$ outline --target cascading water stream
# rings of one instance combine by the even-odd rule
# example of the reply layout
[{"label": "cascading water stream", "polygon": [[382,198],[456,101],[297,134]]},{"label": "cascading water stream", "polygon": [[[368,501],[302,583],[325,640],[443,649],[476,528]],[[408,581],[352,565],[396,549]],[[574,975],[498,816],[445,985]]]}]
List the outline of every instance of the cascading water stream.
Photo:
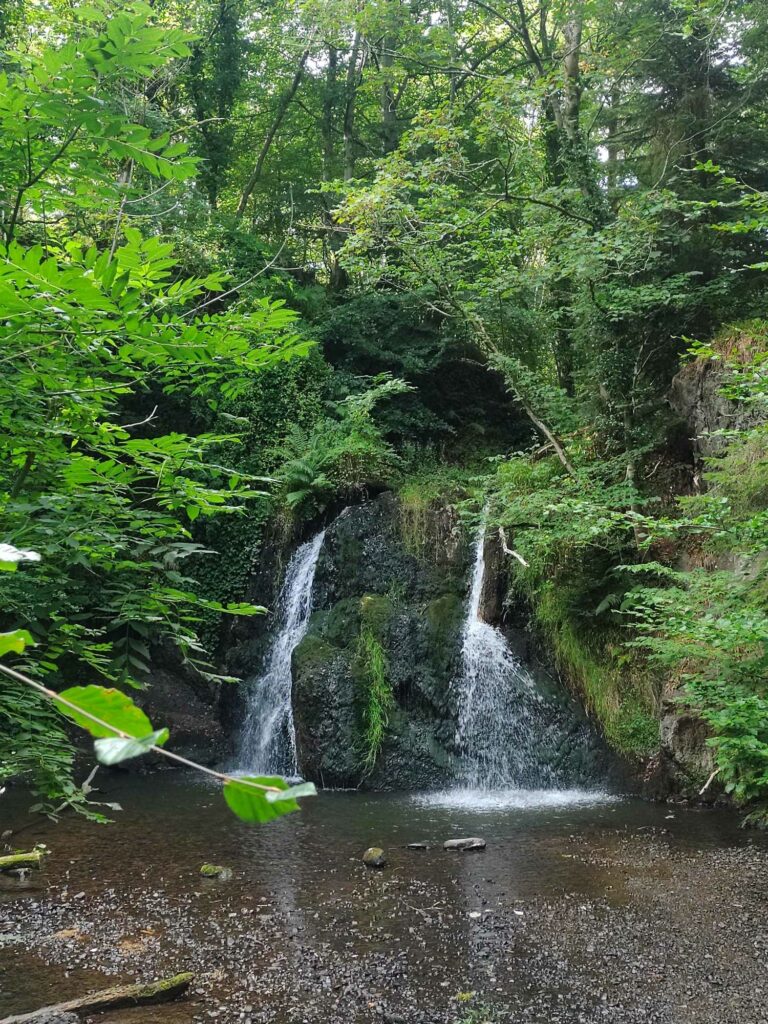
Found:
[{"label": "cascading water stream", "polygon": [[459,709],[456,742],[463,759],[464,781],[469,786],[490,790],[513,786],[547,785],[551,780],[551,772],[537,758],[536,751],[546,727],[542,719],[542,699],[530,674],[511,650],[502,631],[481,619],[481,604],[485,572],[484,531],[482,526],[475,541],[475,555],[469,603],[462,633],[462,670],[459,682]]},{"label": "cascading water stream", "polygon": [[292,706],[292,682],[291,661],[293,652],[306,633],[312,609],[312,594],[316,567],[325,535],[324,530],[298,548],[289,562],[277,604],[277,631],[267,652],[264,671],[249,685],[247,711],[242,730],[238,758],[238,771],[262,774],[279,774],[289,776],[298,774],[296,742]]}]

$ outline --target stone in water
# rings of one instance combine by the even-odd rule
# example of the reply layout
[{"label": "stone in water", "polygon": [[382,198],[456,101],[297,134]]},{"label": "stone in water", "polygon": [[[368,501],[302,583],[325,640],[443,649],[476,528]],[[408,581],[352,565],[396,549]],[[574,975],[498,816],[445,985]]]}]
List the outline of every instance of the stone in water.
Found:
[{"label": "stone in water", "polygon": [[363,861],[368,868],[383,868],[386,863],[386,857],[382,849],[377,847],[370,847],[363,855]]},{"label": "stone in water", "polygon": [[444,842],[443,847],[446,850],[460,851],[485,849],[487,843],[484,839],[477,837],[469,837],[465,838],[453,839]]}]

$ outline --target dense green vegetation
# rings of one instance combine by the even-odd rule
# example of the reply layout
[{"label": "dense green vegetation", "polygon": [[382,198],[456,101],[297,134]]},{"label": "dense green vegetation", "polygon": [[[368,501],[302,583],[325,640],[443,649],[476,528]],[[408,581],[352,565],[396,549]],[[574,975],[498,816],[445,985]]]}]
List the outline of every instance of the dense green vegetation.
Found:
[{"label": "dense green vegetation", "polygon": [[[424,512],[447,498],[505,538],[510,604],[527,609],[535,629],[620,751],[642,759],[655,751],[663,695],[689,705],[711,727],[720,781],[743,803],[768,800],[766,359],[768,187],[768,19],[758,0],[653,0],[548,2],[282,0],[268,5],[232,0],[32,4],[21,0],[0,16],[0,497],[2,542],[40,555],[1,575],[2,629],[25,628],[35,641],[8,661],[54,690],[80,683],[143,688],[161,648],[201,678],[222,678],[218,645],[229,616],[259,612],[244,596],[267,523],[287,537],[348,501],[387,486],[402,492],[405,542],[424,555]],[[0,689],[0,778],[25,777],[48,807],[77,798],[71,746],[51,705],[6,677]],[[703,451],[668,400],[673,378],[714,366],[728,421]],[[386,656],[370,622],[361,632],[359,657],[369,758],[376,759],[387,716]]]}]

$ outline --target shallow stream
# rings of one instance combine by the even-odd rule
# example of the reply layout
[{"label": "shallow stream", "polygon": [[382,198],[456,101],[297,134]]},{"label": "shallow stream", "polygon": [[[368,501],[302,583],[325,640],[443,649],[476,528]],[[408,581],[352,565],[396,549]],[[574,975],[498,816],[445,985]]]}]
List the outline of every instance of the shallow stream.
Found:
[{"label": "shallow stream", "polygon": [[[199,976],[190,999],[167,1007],[129,1011],[100,1018],[103,1022],[277,1022],[424,1021],[657,1022],[673,1024],[757,1024],[768,1019],[768,840],[739,829],[737,819],[726,812],[671,808],[595,793],[474,795],[326,793],[305,802],[303,812],[262,827],[249,827],[232,818],[216,789],[181,775],[166,773],[144,777],[114,774],[102,782],[105,797],[123,805],[111,826],[97,826],[75,817],[26,827],[13,842],[21,847],[44,841],[51,850],[45,868],[25,881],[0,881],[0,1016],[35,1008],[105,984],[192,970]],[[26,816],[20,793],[1,798],[1,830],[24,823]],[[481,835],[488,847],[479,853],[446,853],[444,839]],[[382,872],[365,869],[360,856],[372,844],[385,848],[389,862]],[[224,865],[234,871],[230,881],[205,880],[198,873],[203,861]]]}]

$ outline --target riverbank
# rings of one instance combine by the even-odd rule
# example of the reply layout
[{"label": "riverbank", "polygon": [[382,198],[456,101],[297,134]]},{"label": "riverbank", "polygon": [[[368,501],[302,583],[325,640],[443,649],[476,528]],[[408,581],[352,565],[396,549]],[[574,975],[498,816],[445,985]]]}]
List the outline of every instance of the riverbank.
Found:
[{"label": "riverbank", "polygon": [[[765,836],[738,830],[736,818],[725,812],[663,807],[595,795],[579,804],[565,802],[482,811],[392,795],[323,794],[302,813],[256,830],[229,818],[215,791],[170,773],[142,779],[113,777],[104,788],[125,807],[112,826],[100,828],[74,818],[25,829],[24,842],[46,841],[51,851],[44,871],[23,883],[6,882],[0,894],[0,1016],[71,996],[102,983],[194,970],[199,978],[189,1001],[162,1008],[126,1011],[99,1018],[105,1024],[189,1024],[206,1021],[341,1024],[375,1021],[441,1024],[463,1021],[638,1024],[753,1024],[768,1020],[768,842]],[[442,851],[443,839],[480,834],[488,841],[485,852],[458,854]],[[380,872],[367,871],[359,857],[374,842],[388,850],[389,864]],[[203,860],[230,866],[234,877],[225,882],[200,878]],[[416,840],[429,844],[423,851],[406,848]],[[20,822],[21,806],[9,816]]]}]

